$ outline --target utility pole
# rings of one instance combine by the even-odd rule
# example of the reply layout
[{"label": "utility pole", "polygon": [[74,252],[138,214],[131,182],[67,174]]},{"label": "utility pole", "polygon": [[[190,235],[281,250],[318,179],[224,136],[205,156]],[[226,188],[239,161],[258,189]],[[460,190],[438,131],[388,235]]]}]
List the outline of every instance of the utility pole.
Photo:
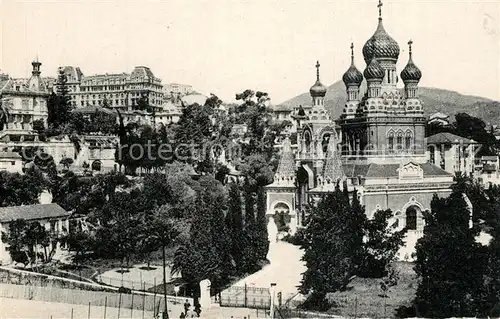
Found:
[{"label": "utility pole", "polygon": [[163,273],[163,284],[164,304],[164,310],[163,319],[167,319],[169,318],[168,316],[167,297],[166,276],[166,256],[165,245],[163,242],[162,247],[162,253]]}]

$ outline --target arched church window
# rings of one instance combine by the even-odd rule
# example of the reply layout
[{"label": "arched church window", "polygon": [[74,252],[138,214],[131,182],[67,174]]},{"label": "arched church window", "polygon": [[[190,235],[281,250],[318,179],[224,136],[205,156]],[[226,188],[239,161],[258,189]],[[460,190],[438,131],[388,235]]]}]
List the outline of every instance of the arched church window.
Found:
[{"label": "arched church window", "polygon": [[396,139],[396,147],[399,151],[400,150],[403,148],[403,134],[400,130],[400,132],[398,132]]},{"label": "arched church window", "polygon": [[405,136],[405,149],[409,151],[410,149],[411,151],[412,137],[412,132],[409,130],[407,130]]},{"label": "arched church window", "polygon": [[309,153],[310,153],[311,149],[311,135],[309,131],[305,131],[304,135],[305,143],[306,152]]},{"label": "arched church window", "polygon": [[417,208],[416,210],[415,206],[410,206],[406,211],[406,225],[407,229],[412,230],[416,230],[417,228]]},{"label": "arched church window", "polygon": [[394,134],[392,131],[388,133],[388,148],[391,153],[394,149]]},{"label": "arched church window", "polygon": [[331,137],[330,133],[325,133],[322,138],[322,148],[323,154],[327,155],[328,149],[328,145]]}]

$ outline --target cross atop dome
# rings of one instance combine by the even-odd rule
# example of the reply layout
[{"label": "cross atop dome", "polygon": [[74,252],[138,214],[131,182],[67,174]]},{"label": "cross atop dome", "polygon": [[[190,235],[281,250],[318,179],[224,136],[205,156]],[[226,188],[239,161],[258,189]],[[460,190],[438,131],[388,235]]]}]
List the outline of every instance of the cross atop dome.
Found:
[{"label": "cross atop dome", "polygon": [[411,39],[408,41],[409,49],[409,55],[411,59],[412,53],[412,46],[413,42]]},{"label": "cross atop dome", "polygon": [[351,61],[353,64],[354,58],[354,45],[352,41],[351,43],[351,47],[350,45],[351,53]]},{"label": "cross atop dome", "polygon": [[382,8],[383,4],[381,0],[379,0],[379,2],[377,6],[379,10],[379,20],[382,20]]},{"label": "cross atop dome", "polygon": [[327,89],[320,81],[320,76],[319,72],[320,64],[318,60],[315,66],[317,70],[316,72],[317,78],[316,82],[315,83],[310,89],[310,93],[313,98],[313,105],[317,106],[322,104],[323,103],[322,98],[325,96]]},{"label": "cross atop dome", "polygon": [[315,66],[317,70],[317,81],[319,81],[319,72],[320,64],[318,60]]}]

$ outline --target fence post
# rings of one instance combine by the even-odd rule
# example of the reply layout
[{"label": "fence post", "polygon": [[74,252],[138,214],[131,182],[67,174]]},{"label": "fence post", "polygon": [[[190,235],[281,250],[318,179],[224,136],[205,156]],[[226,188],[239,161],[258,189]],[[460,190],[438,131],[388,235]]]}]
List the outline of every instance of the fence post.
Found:
[{"label": "fence post", "polygon": [[134,295],[132,292],[131,310],[131,318],[133,318],[133,314],[134,302]]},{"label": "fence post", "polygon": [[144,319],[145,311],[145,298],[146,296],[144,292],[143,296],[143,300],[142,315],[142,319]]},{"label": "fence post", "polygon": [[118,311],[118,319],[120,318],[121,303],[122,299],[122,295],[120,292],[119,296],[119,300]]},{"label": "fence post", "polygon": [[107,296],[105,297],[104,312],[104,319],[106,319],[106,315],[107,301]]},{"label": "fence post", "polygon": [[88,309],[88,319],[90,319],[91,306],[91,302],[89,302]]},{"label": "fence post", "polygon": [[247,285],[245,281],[244,288],[244,305],[246,309],[247,306]]},{"label": "fence post", "polygon": [[153,315],[156,316],[156,277],[154,277],[154,288],[153,305]]},{"label": "fence post", "polygon": [[71,319],[73,319],[73,307],[71,310]]}]

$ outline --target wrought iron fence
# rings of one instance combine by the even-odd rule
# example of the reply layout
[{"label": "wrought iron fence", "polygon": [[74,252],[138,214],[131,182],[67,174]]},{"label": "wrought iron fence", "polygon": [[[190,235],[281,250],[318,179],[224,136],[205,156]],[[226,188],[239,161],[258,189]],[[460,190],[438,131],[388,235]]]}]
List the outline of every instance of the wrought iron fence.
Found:
[{"label": "wrought iron fence", "polygon": [[241,307],[259,309],[270,309],[271,300],[269,288],[253,287],[249,287],[245,285],[240,287],[233,286],[223,291],[220,295],[220,305],[227,307]]}]

